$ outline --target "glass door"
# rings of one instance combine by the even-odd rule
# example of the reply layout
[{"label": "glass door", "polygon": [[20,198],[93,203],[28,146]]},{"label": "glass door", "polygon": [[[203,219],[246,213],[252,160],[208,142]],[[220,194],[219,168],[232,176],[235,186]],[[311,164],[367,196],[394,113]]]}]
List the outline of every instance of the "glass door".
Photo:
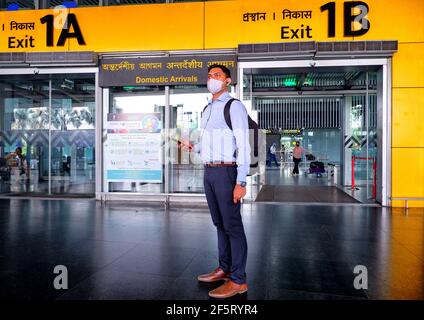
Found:
[{"label": "glass door", "polygon": [[[254,67],[253,63],[246,63],[242,70],[243,82],[240,94],[252,117],[267,134],[267,164],[265,174],[260,180],[261,184],[284,185],[298,185],[343,186],[342,189],[360,201],[376,201],[378,168],[377,157],[378,152],[377,141],[377,120],[377,73],[378,67],[367,66],[347,67],[286,67],[268,64],[263,67]],[[293,149],[295,141],[299,141],[301,145],[306,151],[299,166],[300,177],[294,179],[291,175],[293,171]],[[271,150],[272,144],[276,148]]]},{"label": "glass door", "polygon": [[0,76],[0,193],[5,194],[43,194],[48,193],[48,145],[49,111],[49,80],[45,77],[11,76]]},{"label": "glass door", "polygon": [[94,162],[95,128],[94,124],[95,96],[95,74],[41,75],[7,75],[0,77],[0,193],[10,195],[44,195],[58,194],[69,196],[76,194],[86,196],[93,196],[95,185]]},{"label": "glass door", "polygon": [[51,181],[51,189],[53,194],[76,194],[80,195],[85,194],[92,195],[95,191],[95,78],[91,75],[72,74],[68,75],[58,75],[52,76],[51,123],[51,161],[50,165]]},{"label": "glass door", "polygon": [[[204,193],[203,181],[204,169],[197,146],[200,142],[201,128],[201,114],[208,102],[209,95],[206,86],[183,86],[171,88],[170,93],[170,168],[169,173],[170,193]],[[193,147],[193,148],[184,147],[185,145]]]},{"label": "glass door", "polygon": [[350,139],[347,144],[351,149],[351,158],[346,160],[351,162],[350,166],[351,170],[351,180],[352,190],[358,194],[361,199],[373,201],[376,199],[377,181],[376,183],[377,171],[377,96],[375,92],[377,84],[377,76],[376,72],[365,72],[362,80],[364,84],[365,90],[363,94],[350,97],[349,101],[351,101],[350,120],[348,123],[351,133]]},{"label": "glass door", "polygon": [[104,182],[103,192],[141,193],[156,194],[165,192],[165,182],[164,175],[165,167],[164,163],[165,125],[165,86],[151,86],[147,87],[141,86],[129,87],[114,87],[109,89],[109,102],[104,104],[104,116],[103,120],[104,136],[103,146]]}]

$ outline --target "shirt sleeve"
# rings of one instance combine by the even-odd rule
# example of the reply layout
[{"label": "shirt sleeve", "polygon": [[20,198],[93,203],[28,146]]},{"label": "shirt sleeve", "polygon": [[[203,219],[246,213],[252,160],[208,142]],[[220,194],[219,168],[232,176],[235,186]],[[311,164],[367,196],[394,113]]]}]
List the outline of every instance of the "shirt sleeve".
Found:
[{"label": "shirt sleeve", "polygon": [[198,141],[200,142],[194,143],[192,151],[196,153],[200,153],[201,151],[201,141]]},{"label": "shirt sleeve", "polygon": [[235,139],[237,154],[236,163],[237,161],[237,182],[245,182],[250,166],[250,148],[249,137],[248,116],[247,111],[244,105],[239,101],[234,101],[230,108],[230,114],[233,132]]},{"label": "shirt sleeve", "polygon": [[200,154],[202,150],[202,141],[201,139],[203,135],[205,128],[205,120],[203,115],[204,115],[210,105],[209,103],[202,111],[201,120],[199,131],[200,136],[199,141],[198,141],[195,143],[193,143],[193,147],[192,152],[198,153]]}]

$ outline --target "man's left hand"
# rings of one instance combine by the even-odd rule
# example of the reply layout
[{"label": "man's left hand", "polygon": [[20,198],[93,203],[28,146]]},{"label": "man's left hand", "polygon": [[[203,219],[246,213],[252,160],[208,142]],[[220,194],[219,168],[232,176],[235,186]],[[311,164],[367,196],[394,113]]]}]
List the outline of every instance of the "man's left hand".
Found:
[{"label": "man's left hand", "polygon": [[241,185],[237,183],[233,191],[233,200],[234,204],[237,204],[240,200],[242,198],[246,195],[246,187],[241,187]]}]

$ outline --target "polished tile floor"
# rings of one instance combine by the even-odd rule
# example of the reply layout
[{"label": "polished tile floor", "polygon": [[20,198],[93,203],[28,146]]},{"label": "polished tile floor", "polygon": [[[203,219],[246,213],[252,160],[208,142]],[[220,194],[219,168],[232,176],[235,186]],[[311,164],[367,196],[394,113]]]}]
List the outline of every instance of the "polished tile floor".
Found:
[{"label": "polished tile floor", "polygon": [[[172,207],[166,211],[162,206],[144,206],[140,204],[100,203],[90,200],[75,200],[57,201],[12,199],[0,201],[0,299],[209,299],[208,292],[218,284],[201,284],[196,279],[197,275],[212,270],[217,264],[216,233],[206,208]],[[253,203],[244,205],[242,214],[248,240],[249,250],[247,271],[249,292],[235,299],[424,299],[424,209],[387,209],[351,205],[313,206]],[[54,290],[54,267],[58,265],[66,266],[68,273],[68,290]],[[354,289],[354,268],[358,265],[366,266],[368,273],[368,289]]]},{"label": "polished tile floor", "polygon": [[270,185],[264,185],[261,189],[255,201],[265,202],[269,202],[302,203],[359,203],[355,198],[351,197],[346,193],[340,189],[334,186],[310,186],[302,185],[304,186]]}]

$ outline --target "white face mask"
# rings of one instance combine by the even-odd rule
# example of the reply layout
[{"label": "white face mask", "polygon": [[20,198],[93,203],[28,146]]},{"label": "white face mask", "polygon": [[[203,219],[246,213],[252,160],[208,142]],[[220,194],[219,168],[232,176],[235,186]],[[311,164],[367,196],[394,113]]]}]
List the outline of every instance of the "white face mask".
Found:
[{"label": "white face mask", "polygon": [[209,79],[207,83],[207,87],[210,93],[215,94],[219,92],[223,89],[223,86],[224,82],[222,81],[211,78],[212,79]]}]

